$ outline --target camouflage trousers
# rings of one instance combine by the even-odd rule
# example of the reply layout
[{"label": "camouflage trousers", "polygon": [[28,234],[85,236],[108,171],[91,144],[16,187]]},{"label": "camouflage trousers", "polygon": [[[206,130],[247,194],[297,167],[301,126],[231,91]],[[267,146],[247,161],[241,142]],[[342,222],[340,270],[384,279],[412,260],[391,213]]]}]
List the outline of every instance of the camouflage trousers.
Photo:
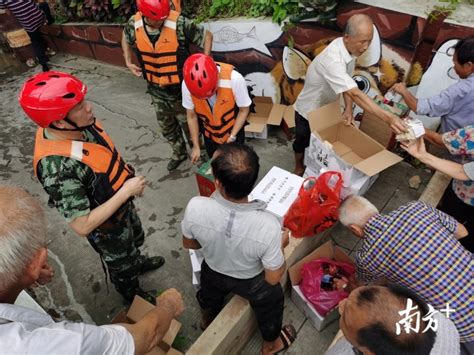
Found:
[{"label": "camouflage trousers", "polygon": [[191,146],[191,140],[185,110],[182,105],[180,96],[166,99],[151,95],[158,123],[160,133],[161,133],[171,146],[173,153],[171,158],[175,160],[180,160],[187,157],[187,153],[185,139]]},{"label": "camouflage trousers", "polygon": [[93,247],[100,255],[107,267],[110,278],[116,289],[126,300],[129,300],[135,293],[139,287],[139,277],[144,257],[140,255],[139,247],[143,245],[144,241],[144,232],[133,202],[129,202],[128,210],[124,210],[124,214],[119,221],[108,221],[89,235],[88,240]]}]

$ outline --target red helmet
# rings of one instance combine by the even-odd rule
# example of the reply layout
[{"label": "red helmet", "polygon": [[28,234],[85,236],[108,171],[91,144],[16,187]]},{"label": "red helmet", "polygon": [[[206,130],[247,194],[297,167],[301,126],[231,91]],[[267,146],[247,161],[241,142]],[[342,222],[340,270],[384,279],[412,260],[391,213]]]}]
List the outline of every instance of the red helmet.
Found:
[{"label": "red helmet", "polygon": [[24,111],[35,123],[44,128],[48,127],[52,122],[64,119],[70,110],[84,99],[88,88],[78,79],[70,74],[54,71],[50,71],[34,75],[25,82],[19,94],[19,102]]},{"label": "red helmet", "polygon": [[206,99],[213,95],[217,89],[219,73],[217,66],[213,59],[209,56],[200,53],[191,55],[185,62],[183,68],[183,76],[187,87],[192,95],[200,99]]},{"label": "red helmet", "polygon": [[170,7],[169,0],[137,0],[137,5],[138,9],[145,17],[158,21],[166,19],[169,15],[170,11]]}]

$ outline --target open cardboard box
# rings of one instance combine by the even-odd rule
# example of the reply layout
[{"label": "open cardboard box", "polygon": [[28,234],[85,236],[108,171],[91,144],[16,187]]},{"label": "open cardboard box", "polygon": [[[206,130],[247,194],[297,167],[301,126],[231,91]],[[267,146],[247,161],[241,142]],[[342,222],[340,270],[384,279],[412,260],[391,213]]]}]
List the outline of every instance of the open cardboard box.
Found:
[{"label": "open cardboard box", "polygon": [[255,105],[255,113],[250,113],[247,120],[249,124],[245,126],[245,136],[251,138],[267,139],[268,135],[268,129],[267,125],[271,125],[280,126],[283,119],[289,129],[295,127],[295,119],[294,117],[295,113],[293,108],[294,107],[280,104],[273,104],[271,97],[263,97],[259,96],[252,99]]},{"label": "open cardboard box", "polygon": [[266,210],[275,215],[282,225],[285,214],[298,196],[298,193],[304,180],[303,178],[278,167],[274,166],[270,170],[254,188],[249,196],[249,201],[257,199],[267,202],[267,206]]},{"label": "open cardboard box", "polygon": [[357,128],[351,125],[348,126],[343,122],[339,100],[319,108],[309,113],[308,118],[312,133],[310,143],[305,153],[305,164],[312,171],[318,174],[328,170],[339,171],[343,175],[345,194],[364,194],[377,178],[377,174],[402,160],[399,156],[386,150],[382,145]]},{"label": "open cardboard box", "polygon": [[[360,130],[364,132],[382,145],[388,149],[392,149],[396,142],[395,135],[389,126],[382,120],[376,116],[364,110],[360,126]],[[409,108],[405,104],[394,102],[393,106],[383,103],[383,97],[377,96],[373,100],[378,106],[387,111],[392,113],[401,118],[405,117],[409,112]]]},{"label": "open cardboard box", "polygon": [[[131,324],[135,323],[141,319],[147,313],[155,307],[155,306],[145,300],[139,296],[136,295],[128,311],[122,310],[118,313],[112,321],[112,324],[122,323]],[[173,319],[167,332],[159,344],[149,352],[146,355],[177,355],[182,353],[171,347],[181,327],[181,323],[174,319]]]},{"label": "open cardboard box", "polygon": [[325,316],[319,314],[311,303],[306,298],[303,294],[299,286],[302,279],[301,274],[301,269],[303,265],[313,260],[321,258],[327,258],[342,262],[353,264],[352,259],[340,248],[333,245],[331,241],[328,241],[288,269],[289,276],[292,288],[291,291],[291,299],[297,307],[304,315],[310,319],[315,328],[319,331],[323,330],[331,322],[339,318],[339,313],[337,307],[332,310]]}]

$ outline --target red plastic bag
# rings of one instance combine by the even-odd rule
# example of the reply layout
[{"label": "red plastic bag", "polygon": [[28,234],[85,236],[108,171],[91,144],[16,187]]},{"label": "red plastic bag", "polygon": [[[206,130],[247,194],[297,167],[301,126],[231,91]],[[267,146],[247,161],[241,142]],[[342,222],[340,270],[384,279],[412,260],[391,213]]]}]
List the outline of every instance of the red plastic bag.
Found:
[{"label": "red plastic bag", "polygon": [[329,273],[329,266],[336,267],[338,268],[338,272],[331,277],[336,278],[346,277],[349,280],[355,272],[354,265],[325,258],[320,258],[307,263],[302,266],[301,271],[302,280],[300,284],[300,288],[303,294],[313,305],[319,314],[324,316],[336,306],[338,305],[340,301],[348,297],[348,292],[335,289],[331,289],[331,287],[325,287],[327,283],[326,277]]},{"label": "red plastic bag", "polygon": [[299,191],[298,196],[289,209],[284,219],[284,226],[290,229],[293,237],[303,237],[312,236],[332,226],[338,220],[338,209],[341,202],[340,197],[340,193],[343,183],[342,175],[338,172],[329,171],[322,174],[317,178],[311,177],[305,179]]}]

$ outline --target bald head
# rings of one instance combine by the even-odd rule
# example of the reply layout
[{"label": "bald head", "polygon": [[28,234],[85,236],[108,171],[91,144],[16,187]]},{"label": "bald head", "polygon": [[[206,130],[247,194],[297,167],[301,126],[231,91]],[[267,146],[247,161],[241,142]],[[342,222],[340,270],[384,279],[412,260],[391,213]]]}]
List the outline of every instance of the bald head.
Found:
[{"label": "bald head", "polygon": [[344,34],[346,34],[350,36],[355,36],[361,32],[363,32],[369,30],[373,27],[373,23],[372,19],[368,16],[364,14],[357,14],[350,17],[347,22],[344,29]]},{"label": "bald head", "polygon": [[373,37],[374,29],[373,22],[369,16],[362,14],[357,14],[350,17],[345,26],[344,31],[344,35],[343,39],[346,47],[350,54],[356,57],[361,56],[368,48],[371,42]]},{"label": "bald head", "polygon": [[[402,331],[398,336],[396,332],[396,325],[403,318],[399,312],[406,310],[408,298],[412,300],[413,304],[419,311],[422,317],[428,313],[427,305],[415,294],[409,290],[394,284],[389,284],[385,286],[366,286],[355,289],[346,300],[339,305],[341,315],[340,326],[347,340],[353,345],[365,353],[370,354],[429,354],[434,344],[435,334],[432,330],[422,333]],[[425,329],[427,324],[422,320],[420,329]],[[415,320],[411,319],[412,327]],[[386,351],[391,348],[391,352]]]},{"label": "bald head", "polygon": [[4,292],[16,282],[19,280],[25,269],[36,253],[46,245],[46,223],[44,214],[39,202],[25,191],[17,187],[0,185],[0,293]]}]

